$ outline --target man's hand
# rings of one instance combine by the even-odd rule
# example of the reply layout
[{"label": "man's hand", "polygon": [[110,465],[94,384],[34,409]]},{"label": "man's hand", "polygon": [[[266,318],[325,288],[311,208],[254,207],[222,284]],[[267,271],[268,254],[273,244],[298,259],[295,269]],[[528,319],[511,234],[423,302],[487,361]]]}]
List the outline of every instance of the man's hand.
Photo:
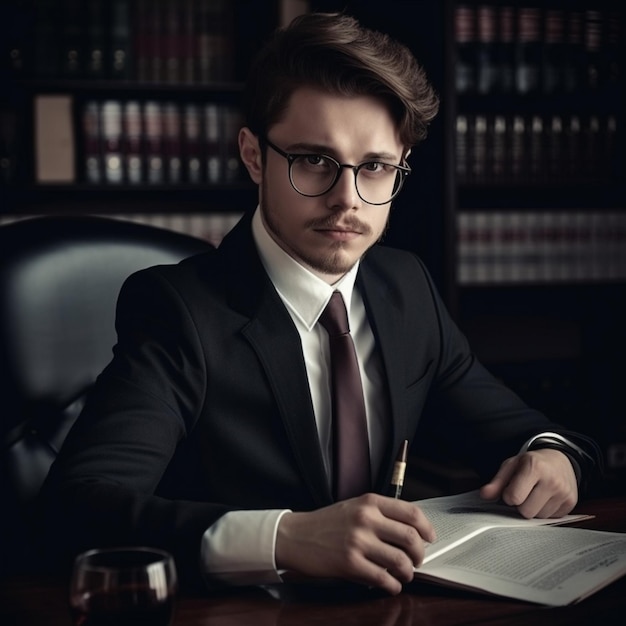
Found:
[{"label": "man's hand", "polygon": [[275,550],[277,567],[316,577],[344,579],[383,589],[392,594],[401,592],[402,584],[412,581],[414,566],[421,564],[424,553],[424,541],[431,542],[436,538],[433,527],[419,508],[408,502],[374,494],[367,494],[311,512],[295,512],[284,515],[279,524]]},{"label": "man's hand", "polygon": [[578,491],[575,473],[568,456],[554,449],[537,449],[510,458],[504,461],[493,479],[479,490],[482,497],[487,500],[502,499],[506,504],[516,507],[520,514],[527,518],[537,517],[541,518],[560,517],[569,513],[577,503]]}]

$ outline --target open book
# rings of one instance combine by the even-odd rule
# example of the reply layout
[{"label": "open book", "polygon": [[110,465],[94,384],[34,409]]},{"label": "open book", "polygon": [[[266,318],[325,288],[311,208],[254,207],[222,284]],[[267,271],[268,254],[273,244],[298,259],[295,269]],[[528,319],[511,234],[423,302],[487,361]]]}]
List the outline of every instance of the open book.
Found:
[{"label": "open book", "polygon": [[416,577],[434,582],[547,605],[557,606],[577,603],[626,573],[626,533],[608,532],[578,528],[555,528],[554,526],[590,518],[585,515],[570,515],[556,519],[524,519],[512,508],[503,504],[484,502],[475,491],[457,495],[427,499],[416,502],[435,527],[437,540],[426,547],[424,563],[416,571]]}]

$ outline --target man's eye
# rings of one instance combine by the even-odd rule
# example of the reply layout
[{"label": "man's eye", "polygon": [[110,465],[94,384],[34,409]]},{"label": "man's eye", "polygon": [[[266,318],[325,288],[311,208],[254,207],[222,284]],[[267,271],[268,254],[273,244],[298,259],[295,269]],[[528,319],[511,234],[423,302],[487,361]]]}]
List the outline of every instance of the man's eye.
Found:
[{"label": "man's eye", "polygon": [[377,162],[368,162],[363,165],[363,169],[365,169],[368,171],[373,172],[377,172],[381,170],[382,170],[384,164]]},{"label": "man's eye", "polygon": [[361,169],[365,170],[368,174],[376,174],[381,175],[386,174],[395,173],[395,167],[386,163],[373,161],[371,162],[367,162],[362,165]]},{"label": "man's eye", "polygon": [[311,154],[303,157],[306,161],[306,165],[317,166],[321,166],[328,165],[328,162],[323,156],[315,154]]}]

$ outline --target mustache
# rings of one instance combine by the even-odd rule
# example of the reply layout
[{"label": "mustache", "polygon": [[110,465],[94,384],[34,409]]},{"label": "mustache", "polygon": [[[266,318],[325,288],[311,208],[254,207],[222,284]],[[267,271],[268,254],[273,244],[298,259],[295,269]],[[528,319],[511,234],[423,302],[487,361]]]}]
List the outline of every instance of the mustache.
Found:
[{"label": "mustache", "polygon": [[371,234],[371,230],[370,226],[362,222],[356,216],[348,216],[339,219],[334,216],[329,216],[327,217],[313,219],[306,223],[306,226],[311,229],[326,230],[330,230],[338,228],[340,223],[340,228],[346,230],[352,230],[367,235]]}]

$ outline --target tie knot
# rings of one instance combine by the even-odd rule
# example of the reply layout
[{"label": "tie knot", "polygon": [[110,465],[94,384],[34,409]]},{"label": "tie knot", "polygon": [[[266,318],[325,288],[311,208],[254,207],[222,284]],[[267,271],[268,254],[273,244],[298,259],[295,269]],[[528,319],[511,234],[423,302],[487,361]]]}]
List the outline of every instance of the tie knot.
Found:
[{"label": "tie knot", "polygon": [[346,308],[340,291],[334,291],[327,305],[321,315],[319,320],[322,325],[327,331],[330,336],[338,336],[347,334],[350,332]]}]

